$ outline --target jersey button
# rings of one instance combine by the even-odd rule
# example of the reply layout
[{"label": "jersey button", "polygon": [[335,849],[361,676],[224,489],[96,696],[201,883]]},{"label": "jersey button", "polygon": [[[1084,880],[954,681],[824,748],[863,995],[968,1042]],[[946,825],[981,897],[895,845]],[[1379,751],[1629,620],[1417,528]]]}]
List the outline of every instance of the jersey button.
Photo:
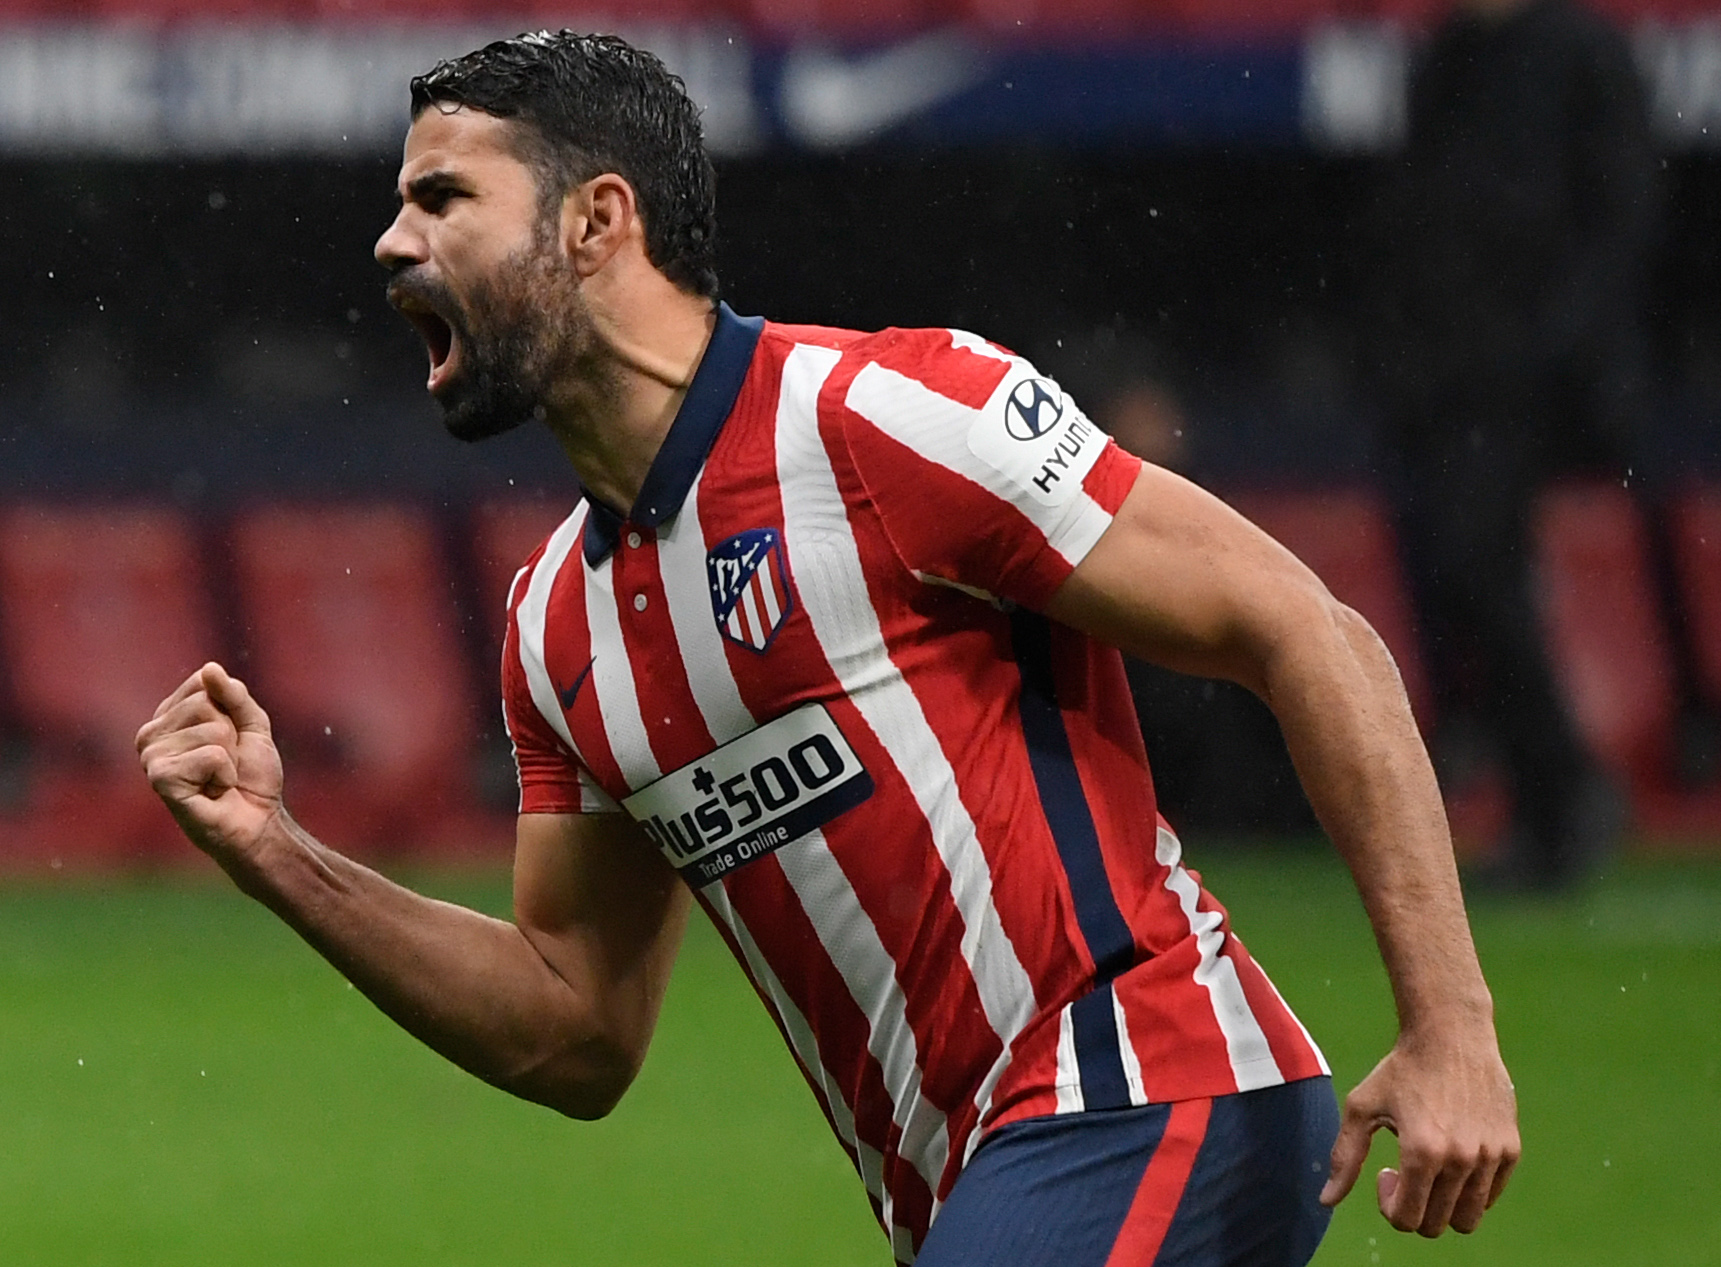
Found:
[{"label": "jersey button", "polygon": [[636,531],[630,531],[626,538],[626,544],[631,548],[638,548],[641,544],[642,539],[640,533]]},{"label": "jersey button", "polygon": [[648,603],[647,595],[643,593],[636,593],[633,599],[633,605],[636,611],[644,611]]}]

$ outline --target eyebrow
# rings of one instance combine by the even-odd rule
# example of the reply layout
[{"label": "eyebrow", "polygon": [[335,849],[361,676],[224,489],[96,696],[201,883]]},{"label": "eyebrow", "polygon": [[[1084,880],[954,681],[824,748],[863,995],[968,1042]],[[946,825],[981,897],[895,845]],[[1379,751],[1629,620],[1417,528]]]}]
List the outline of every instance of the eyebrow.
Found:
[{"label": "eyebrow", "polygon": [[427,196],[441,192],[467,192],[466,183],[454,173],[444,169],[436,169],[418,176],[407,182],[405,195],[397,190],[397,204],[404,205],[408,198],[415,202],[424,200]]}]

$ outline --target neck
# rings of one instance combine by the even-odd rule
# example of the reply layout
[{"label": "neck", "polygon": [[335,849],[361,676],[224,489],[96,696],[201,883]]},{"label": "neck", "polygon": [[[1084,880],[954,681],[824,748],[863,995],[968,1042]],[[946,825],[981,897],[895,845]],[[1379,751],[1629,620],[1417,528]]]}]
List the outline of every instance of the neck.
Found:
[{"label": "neck", "polygon": [[589,494],[624,514],[633,506],[647,473],[682,404],[716,324],[715,307],[706,300],[677,291],[637,312],[625,314],[596,295],[591,303],[592,340],[576,372],[569,374],[546,406],[545,420]]}]

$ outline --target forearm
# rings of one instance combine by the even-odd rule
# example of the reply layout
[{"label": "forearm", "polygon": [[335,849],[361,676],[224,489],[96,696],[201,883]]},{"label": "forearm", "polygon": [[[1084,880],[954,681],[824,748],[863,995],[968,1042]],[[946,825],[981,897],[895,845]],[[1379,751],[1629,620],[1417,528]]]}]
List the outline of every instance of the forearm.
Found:
[{"label": "forearm", "polygon": [[272,910],[393,1020],[440,1054],[493,1085],[575,1117],[597,1117],[608,1111],[634,1074],[637,1061],[604,1023],[594,991],[559,975],[517,925],[412,892],[316,841],[283,812],[251,851],[218,858],[240,889]]},{"label": "forearm", "polygon": [[1282,642],[1283,649],[1266,658],[1261,690],[1277,717],[1311,806],[1352,872],[1380,946],[1404,1032],[1492,1021],[1492,1004],[1473,948],[1439,789],[1390,654],[1365,620],[1330,599],[1310,615],[1322,628]]}]

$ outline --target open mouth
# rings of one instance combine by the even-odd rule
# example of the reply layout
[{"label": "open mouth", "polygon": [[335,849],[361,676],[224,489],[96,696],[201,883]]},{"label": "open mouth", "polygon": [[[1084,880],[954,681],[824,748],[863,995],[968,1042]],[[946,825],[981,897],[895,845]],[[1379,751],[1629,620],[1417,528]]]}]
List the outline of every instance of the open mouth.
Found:
[{"label": "open mouth", "polygon": [[429,357],[429,378],[426,386],[434,393],[447,379],[455,359],[456,340],[453,328],[449,322],[422,300],[414,296],[402,296],[396,299],[397,308],[419,333],[425,343]]}]

